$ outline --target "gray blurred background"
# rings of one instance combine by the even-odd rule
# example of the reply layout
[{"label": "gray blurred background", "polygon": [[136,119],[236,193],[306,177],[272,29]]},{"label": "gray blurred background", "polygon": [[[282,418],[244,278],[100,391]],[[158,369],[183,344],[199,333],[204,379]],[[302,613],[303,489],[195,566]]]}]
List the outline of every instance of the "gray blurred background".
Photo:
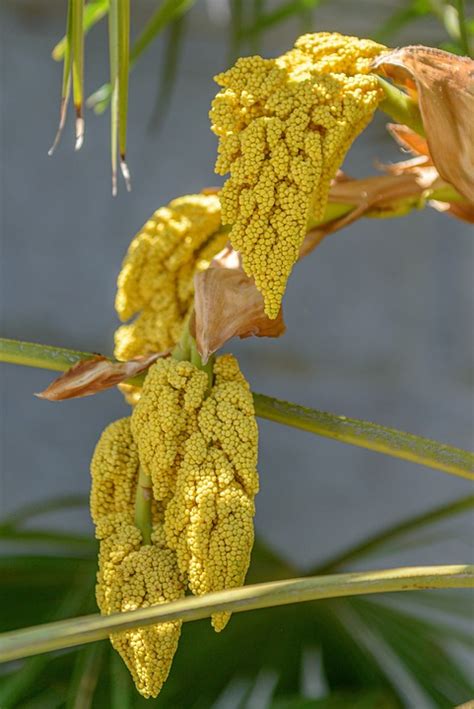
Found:
[{"label": "gray blurred background", "polygon": [[[2,336],[111,354],[117,321],[113,307],[116,275],[130,239],[154,210],[176,196],[220,183],[212,171],[217,141],[209,130],[208,108],[216,89],[211,77],[228,65],[228,35],[218,23],[226,21],[226,2],[200,0],[191,14],[176,87],[160,133],[148,130],[158,82],[162,43],[152,46],[133,72],[130,97],[129,160],[134,192],[111,198],[108,117],[87,113],[85,148],[75,155],[71,121],[53,160],[46,155],[57,125],[61,67],[50,59],[50,51],[65,29],[65,2],[49,0],[1,1],[2,44],[1,81],[2,256],[1,261]],[[333,412],[374,421],[469,449],[473,432],[472,230],[465,224],[428,210],[393,221],[364,220],[333,236],[293,271],[284,304],[288,330],[283,339],[234,341],[230,344],[254,390]],[[441,473],[267,422],[260,422],[260,493],[257,499],[256,529],[269,544],[303,568],[396,521],[467,493],[467,482]],[[52,373],[2,364],[1,443],[1,514],[52,495],[88,492],[90,455],[103,427],[128,412],[117,391],[55,405],[32,397],[52,379]],[[393,0],[330,0],[316,10],[312,28],[370,36],[400,3]],[[356,143],[344,167],[357,177],[374,173],[373,160],[395,160],[398,156],[379,117]],[[447,531],[442,540],[426,548],[400,551],[383,560],[385,564],[468,562],[469,548],[464,536]],[[102,23],[87,37],[86,84],[88,94],[107,80],[106,26]],[[269,56],[289,49],[300,30],[298,23],[288,23],[265,35],[263,51]],[[443,30],[426,19],[397,37],[399,44],[436,42]],[[63,528],[92,530],[86,511],[49,519]],[[133,0],[134,31],[150,14],[151,1]]]}]

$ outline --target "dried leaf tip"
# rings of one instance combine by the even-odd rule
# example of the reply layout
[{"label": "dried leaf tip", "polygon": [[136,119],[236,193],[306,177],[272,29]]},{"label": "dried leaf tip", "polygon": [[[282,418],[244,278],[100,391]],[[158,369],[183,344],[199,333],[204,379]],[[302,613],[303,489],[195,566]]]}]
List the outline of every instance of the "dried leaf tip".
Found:
[{"label": "dried leaf tip", "polygon": [[97,355],[93,358],[88,360],[82,360],[54,380],[44,391],[35,394],[38,398],[56,401],[89,396],[117,385],[142,373],[153,363],[158,359],[167,355],[167,353],[156,353],[143,357],[139,357],[126,362],[114,362],[102,355]]},{"label": "dried leaf tip", "polygon": [[68,99],[69,98],[65,97],[61,99],[60,108],[60,116],[58,128],[52,145],[48,151],[48,156],[52,156],[54,153],[60,141],[64,128],[66,120]]},{"label": "dried leaf tip", "polygon": [[474,115],[474,61],[467,57],[461,57],[435,48],[420,46],[408,46],[383,55],[377,59],[376,66],[389,78],[417,97],[432,161],[440,176],[447,182],[455,187],[470,203],[474,203],[474,148],[472,116]]},{"label": "dried leaf tip", "polygon": [[75,151],[79,151],[82,147],[84,141],[85,127],[85,122],[83,117],[81,114],[81,109],[77,109],[76,115],[75,128]]},{"label": "dried leaf tip", "polygon": [[129,193],[131,190],[131,179],[130,172],[124,155],[120,155],[120,166],[122,175],[125,182],[126,188]]}]

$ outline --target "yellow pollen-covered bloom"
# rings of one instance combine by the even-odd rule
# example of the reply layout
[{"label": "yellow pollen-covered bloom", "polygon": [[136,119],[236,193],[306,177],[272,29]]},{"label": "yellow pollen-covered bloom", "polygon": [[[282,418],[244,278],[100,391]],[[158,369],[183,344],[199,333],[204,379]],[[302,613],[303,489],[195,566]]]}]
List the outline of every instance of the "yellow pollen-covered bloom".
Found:
[{"label": "yellow pollen-covered bloom", "polygon": [[[213,371],[214,381],[209,393],[208,375],[188,362],[178,362],[174,359],[160,360],[150,368],[142,393],[131,417],[131,429],[136,442],[141,465],[152,481],[154,498],[164,502],[164,528],[167,545],[176,551],[179,569],[187,577],[190,590],[197,595],[242,585],[248,568],[253,541],[254,498],[258,490],[257,460],[258,434],[251,391],[234,357],[226,355],[216,359]],[[215,630],[222,630],[230,615],[222,612],[212,618]]]},{"label": "yellow pollen-covered bloom", "polygon": [[215,172],[230,175],[220,194],[223,224],[232,224],[230,239],[233,247],[241,253],[244,269],[255,281],[265,300],[266,314],[272,318],[277,317],[288,278],[305,235],[309,217],[318,220],[324,216],[330,184],[355,138],[366,127],[383,95],[376,76],[370,74],[371,61],[386,48],[374,42],[331,32],[300,36],[294,49],[275,59],[266,59],[256,56],[239,59],[231,69],[214,78],[222,88],[214,100],[210,114],[212,129],[220,139]]},{"label": "yellow pollen-covered bloom", "polygon": [[197,195],[182,196],[154,213],[131,242],[119,275],[115,306],[120,319],[124,322],[137,315],[134,321],[118,328],[115,334],[115,356],[122,361],[139,355],[171,349],[178,342],[183,323],[192,306],[194,291],[193,278],[196,272],[203,270],[228,241],[227,233],[219,232],[221,224],[220,202],[216,195]]},{"label": "yellow pollen-covered bloom", "polygon": [[198,411],[204,400],[208,384],[208,375],[187,361],[177,361],[172,358],[159,360],[149,369],[140,398],[134,409],[131,419],[131,429],[137,445],[140,462],[146,474],[151,478],[155,500],[168,501],[175,491],[176,481],[176,471],[182,458],[186,441],[196,428]]},{"label": "yellow pollen-covered bloom", "polygon": [[[241,373],[236,360],[229,354],[216,359],[214,370],[215,381],[210,394],[199,409],[196,429],[186,441],[183,457],[177,470],[176,491],[166,508],[164,529],[169,546],[177,551],[178,565],[182,572],[187,574],[189,587],[195,595],[237,587],[244,583],[254,539],[253,518],[255,513],[254,498],[258,491],[257,457],[258,435],[252,396],[247,382]],[[212,616],[212,623],[216,631],[223,630],[231,613],[219,613]]]},{"label": "yellow pollen-covered bloom", "polygon": [[[143,545],[141,532],[134,524],[134,502],[139,466],[138,452],[130,430],[130,419],[122,419],[111,424],[104,432],[96,447],[91,465],[92,480],[91,511],[96,527],[96,536],[100,540],[99,567],[96,590],[97,603],[102,613],[107,615],[175,600],[184,596],[185,582],[177,564],[176,552],[167,547],[161,520],[162,512],[155,506],[153,513],[155,524],[150,545]],[[175,621],[131,630],[111,635],[111,642],[129,668],[138,690],[145,697],[156,697],[168,675],[180,636],[181,622]]]}]

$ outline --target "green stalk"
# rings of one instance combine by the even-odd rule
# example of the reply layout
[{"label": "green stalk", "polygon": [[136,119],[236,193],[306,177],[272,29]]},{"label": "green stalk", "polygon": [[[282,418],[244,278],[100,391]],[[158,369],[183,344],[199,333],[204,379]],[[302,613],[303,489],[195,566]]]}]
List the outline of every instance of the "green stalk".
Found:
[{"label": "green stalk", "polygon": [[83,112],[83,104],[84,98],[83,94],[84,80],[84,29],[83,22],[84,0],[72,0],[72,39],[71,43],[72,59],[72,73],[73,97],[76,115],[76,136],[75,151],[79,150],[82,146],[84,138],[84,132],[85,128]]},{"label": "green stalk", "polygon": [[118,82],[119,42],[118,0],[110,0],[109,17],[109,53],[110,75],[110,84],[112,89],[111,100],[111,132],[110,139],[112,179],[112,193],[115,197],[117,193],[117,160],[118,138],[118,128],[119,116],[118,112],[119,102],[119,86]]},{"label": "green stalk", "polygon": [[48,152],[49,157],[53,154],[59,142],[66,122],[67,110],[69,100],[71,83],[71,64],[72,58],[71,54],[72,38],[72,0],[68,0],[68,4],[66,30],[66,35],[64,39],[64,49],[63,72],[60,107],[60,116],[59,123],[56,135],[52,145]]},{"label": "green stalk", "polygon": [[152,511],[151,507],[153,498],[152,491],[152,485],[150,477],[146,473],[140,465],[136,491],[135,506],[135,524],[142,533],[143,543],[147,545],[151,544],[152,524]]},{"label": "green stalk", "polygon": [[[255,413],[259,417],[318,435],[420,464],[474,481],[474,455],[470,452],[425,438],[362,420],[351,418],[304,407],[260,394],[254,394]],[[0,361],[58,371],[65,371],[82,359],[92,359],[97,355],[77,351],[0,338]],[[185,334],[172,355],[177,359],[192,360],[192,338],[185,329]],[[139,386],[143,381],[144,375],[139,375],[129,382]]]},{"label": "green stalk", "polygon": [[457,12],[459,32],[459,39],[462,50],[466,56],[470,57],[471,56],[469,36],[466,20],[465,13],[464,0],[455,0]]},{"label": "green stalk", "polygon": [[385,93],[385,99],[379,103],[379,108],[397,122],[406,125],[420,135],[425,137],[426,135],[420,110],[417,103],[409,96],[404,92],[380,77],[378,77],[379,82]]},{"label": "green stalk", "polygon": [[[89,0],[84,9],[84,36],[96,24],[108,13],[108,0]],[[56,44],[52,51],[52,57],[55,61],[59,61],[63,59],[67,50],[68,41],[66,35]]]},{"label": "green stalk", "polygon": [[130,63],[130,0],[119,0],[118,7],[118,141],[121,171],[128,191],[132,190],[131,189],[130,175],[126,160],[127,124],[129,79]]},{"label": "green stalk", "polygon": [[369,422],[307,408],[260,394],[254,394],[255,413],[258,417],[301,429],[322,436],[430,467],[474,481],[474,454],[421,437]]},{"label": "green stalk", "polygon": [[0,634],[0,663],[42,653],[72,647],[106,638],[112,633],[174,620],[192,621],[208,617],[215,613],[224,611],[241,612],[289,604],[330,598],[356,596],[367,594],[446,588],[474,588],[474,566],[464,565],[445,565],[447,566],[408,567],[377,571],[371,571],[285,580],[246,586],[239,588],[176,601],[108,616],[91,615]]}]

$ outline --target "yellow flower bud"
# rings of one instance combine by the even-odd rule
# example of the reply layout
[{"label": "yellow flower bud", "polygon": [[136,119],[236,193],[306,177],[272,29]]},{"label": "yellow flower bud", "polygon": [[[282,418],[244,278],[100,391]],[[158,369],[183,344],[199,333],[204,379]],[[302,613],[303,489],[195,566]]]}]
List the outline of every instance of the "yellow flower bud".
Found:
[{"label": "yellow flower bud", "polygon": [[206,268],[209,262],[227,243],[227,234],[218,232],[221,225],[219,199],[214,195],[189,195],[173,200],[168,206],[157,210],[131,242],[119,275],[115,306],[120,319],[124,322],[137,315],[133,322],[118,328],[115,334],[115,355],[118,359],[127,360],[139,355],[168,350],[178,343],[184,320],[192,307],[194,291],[193,278],[195,273]]}]

